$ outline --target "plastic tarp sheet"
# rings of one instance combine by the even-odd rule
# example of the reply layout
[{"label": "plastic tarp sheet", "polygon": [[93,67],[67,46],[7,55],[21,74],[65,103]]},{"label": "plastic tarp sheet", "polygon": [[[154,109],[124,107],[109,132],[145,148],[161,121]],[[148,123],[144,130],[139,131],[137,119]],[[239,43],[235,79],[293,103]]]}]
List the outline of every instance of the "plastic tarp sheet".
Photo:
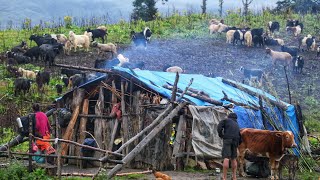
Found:
[{"label": "plastic tarp sheet", "polygon": [[203,106],[195,106],[189,105],[189,109],[193,117],[192,132],[192,145],[196,155],[199,156],[208,157],[221,158],[221,153],[223,141],[218,135],[217,128],[218,124],[221,120],[226,118],[226,112],[224,108],[219,108]]}]

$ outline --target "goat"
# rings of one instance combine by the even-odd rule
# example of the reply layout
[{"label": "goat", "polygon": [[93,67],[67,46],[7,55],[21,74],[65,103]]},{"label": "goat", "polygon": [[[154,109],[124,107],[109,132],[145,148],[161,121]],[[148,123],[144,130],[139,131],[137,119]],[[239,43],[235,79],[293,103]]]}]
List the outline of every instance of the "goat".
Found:
[{"label": "goat", "polygon": [[266,54],[270,55],[272,59],[272,63],[273,67],[275,65],[277,61],[283,61],[285,62],[285,66],[290,66],[291,60],[292,60],[292,56],[288,53],[286,52],[282,52],[274,51],[268,48],[266,48]]},{"label": "goat", "polygon": [[111,52],[112,54],[112,59],[115,53],[116,56],[117,52],[117,46],[115,44],[111,43],[103,44],[95,42],[92,43],[93,47],[97,47],[98,49],[98,54],[102,53],[103,52]]},{"label": "goat", "polygon": [[109,34],[107,33],[106,29],[102,29],[103,28],[101,27],[100,27],[101,29],[95,29],[92,30],[89,28],[88,27],[87,32],[91,32],[92,34],[92,41],[95,41],[95,38],[100,38],[102,39],[102,43],[104,43],[105,39],[105,36]]},{"label": "goat", "polygon": [[299,56],[296,57],[298,58],[293,58],[293,72],[295,72],[301,74],[302,74],[302,70],[304,65],[304,61],[303,57]]}]

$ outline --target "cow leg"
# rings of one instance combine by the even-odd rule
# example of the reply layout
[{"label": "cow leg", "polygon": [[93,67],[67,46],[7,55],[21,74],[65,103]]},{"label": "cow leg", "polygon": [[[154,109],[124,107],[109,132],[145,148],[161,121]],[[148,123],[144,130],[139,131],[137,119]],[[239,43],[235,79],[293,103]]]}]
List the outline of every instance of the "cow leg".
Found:
[{"label": "cow leg", "polygon": [[279,161],[275,161],[275,169],[274,173],[275,177],[276,180],[279,180],[279,175],[278,177],[279,171]]},{"label": "cow leg", "polygon": [[244,165],[245,161],[244,163],[245,150],[243,150],[239,148],[239,154],[238,159],[239,163],[238,164],[239,172],[239,176],[241,177],[245,177],[246,175],[244,171]]},{"label": "cow leg", "polygon": [[270,161],[271,175],[270,179],[273,180],[275,180],[276,172],[276,163],[275,159],[270,157]]}]

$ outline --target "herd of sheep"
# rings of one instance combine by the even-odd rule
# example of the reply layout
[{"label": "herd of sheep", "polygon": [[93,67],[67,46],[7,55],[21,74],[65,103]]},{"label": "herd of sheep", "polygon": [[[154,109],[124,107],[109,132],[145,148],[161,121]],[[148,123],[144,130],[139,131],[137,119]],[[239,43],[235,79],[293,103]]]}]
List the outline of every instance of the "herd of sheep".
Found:
[{"label": "herd of sheep", "polygon": [[[41,59],[50,68],[54,63],[56,56],[60,54],[70,55],[70,51],[76,52],[80,48],[88,52],[91,47],[96,48],[98,52],[98,56],[95,62],[94,68],[110,68],[113,66],[119,66],[132,69],[142,69],[144,66],[144,62],[131,63],[127,57],[117,53],[117,45],[112,43],[104,43],[107,34],[107,28],[104,26],[100,26],[95,29],[88,29],[82,34],[77,34],[72,31],[68,32],[68,37],[63,34],[44,34],[43,36],[35,35],[31,35],[29,40],[33,41],[38,45],[33,47],[28,48],[27,44],[23,41],[6,53],[6,62],[8,72],[16,79],[14,83],[15,89],[15,94],[21,91],[26,92],[30,89],[30,83],[35,81],[38,86],[38,89],[43,91],[43,85],[49,83],[50,79],[50,73],[46,71],[40,72],[36,72],[18,67],[15,65],[37,62]],[[226,42],[234,45],[243,44],[249,47],[261,47],[278,45],[281,46],[281,51],[276,51],[270,48],[266,47],[266,54],[271,56],[273,67],[277,62],[281,62],[288,67],[292,65],[294,72],[301,73],[304,63],[304,59],[298,54],[302,51],[317,51],[317,56],[320,56],[320,47],[316,45],[316,38],[310,34],[304,37],[300,37],[304,27],[302,23],[297,20],[288,20],[285,30],[292,33],[295,36],[299,36],[299,47],[289,46],[285,46],[284,40],[280,38],[273,38],[275,32],[280,30],[280,23],[269,21],[267,33],[263,28],[257,28],[251,29],[248,27],[244,28],[232,27],[224,24],[224,20],[211,19],[209,22],[209,34],[220,33],[226,33]],[[95,77],[95,74],[87,74],[77,70],[67,69],[61,69],[62,79],[65,86],[76,87],[85,82]],[[150,40],[152,33],[150,29],[146,27],[143,31],[139,32],[131,31],[130,36],[133,43],[137,46],[141,45],[146,47]],[[245,78],[261,81],[263,71],[259,69],[242,68]],[[178,66],[174,66],[166,65],[162,70],[168,72],[177,72],[182,73],[185,71]],[[99,59],[99,56],[108,53],[112,53],[112,60],[103,59]],[[56,86],[58,95],[62,92],[63,85],[57,84]],[[99,43],[94,40],[101,37],[102,43]]]},{"label": "herd of sheep", "polygon": [[[270,48],[266,47],[266,54],[270,56],[272,60],[272,64],[274,67],[278,61],[287,67],[292,66],[293,71],[297,73],[302,73],[302,69],[304,65],[304,58],[298,54],[305,51],[317,51],[317,56],[320,57],[320,46],[316,44],[316,37],[309,34],[305,37],[301,36],[304,27],[303,23],[302,23],[297,20],[293,20],[291,19],[287,20],[286,28],[285,29],[287,33],[292,33],[295,37],[299,36],[298,41],[299,46],[285,46],[284,40],[280,38],[273,38],[275,31],[280,31],[280,23],[271,21],[268,24],[267,30],[268,31],[264,32],[263,28],[259,28],[251,29],[247,27],[244,28],[232,27],[224,24],[224,20],[211,19],[209,22],[209,34],[219,33],[220,34],[224,32],[226,33],[226,43],[238,44],[239,41],[242,46],[243,42],[247,47],[257,46],[261,47],[268,46],[281,46],[281,51],[275,51]],[[244,76],[250,80],[261,80],[261,76],[263,73],[263,71],[259,69],[252,69],[240,68],[244,72]]]}]

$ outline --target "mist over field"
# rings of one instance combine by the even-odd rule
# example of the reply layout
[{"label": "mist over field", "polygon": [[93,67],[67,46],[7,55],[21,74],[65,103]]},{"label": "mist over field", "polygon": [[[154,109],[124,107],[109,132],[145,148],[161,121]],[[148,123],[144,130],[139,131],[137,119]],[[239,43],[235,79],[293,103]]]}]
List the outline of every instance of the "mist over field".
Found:
[{"label": "mist over field", "polygon": [[[14,27],[19,27],[24,19],[29,18],[32,20],[32,24],[38,24],[42,19],[44,22],[51,21],[57,21],[67,15],[80,18],[85,17],[89,18],[93,16],[97,17],[102,16],[108,16],[108,23],[113,23],[117,22],[121,19],[128,20],[133,9],[132,2],[133,0],[91,0],[89,1],[83,0],[12,0],[1,4],[0,9],[0,27],[5,28],[10,20],[12,22]],[[168,15],[176,10],[181,12],[186,11],[200,12],[201,10],[202,1],[198,0],[169,0],[169,2],[162,4],[160,0],[157,4],[157,7],[161,14]],[[267,1],[263,0],[254,0],[250,7],[252,10],[257,11],[264,7],[274,7],[277,0],[271,0]],[[224,11],[228,9],[242,8],[241,0],[225,0],[224,5]],[[218,0],[207,0],[207,13],[218,13]]]}]

